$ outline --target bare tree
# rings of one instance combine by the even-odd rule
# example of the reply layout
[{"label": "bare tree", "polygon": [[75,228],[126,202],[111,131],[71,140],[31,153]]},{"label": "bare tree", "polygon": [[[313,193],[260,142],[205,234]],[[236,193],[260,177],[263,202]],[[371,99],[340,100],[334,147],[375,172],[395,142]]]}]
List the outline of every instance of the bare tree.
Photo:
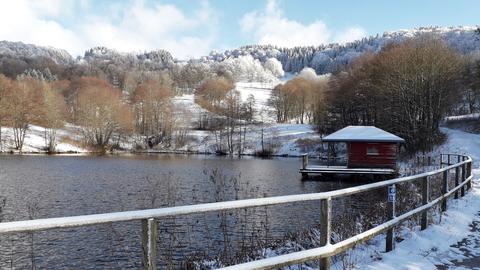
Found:
[{"label": "bare tree", "polygon": [[201,106],[210,111],[215,112],[222,108],[222,103],[226,97],[227,93],[229,93],[235,87],[232,81],[224,77],[219,77],[206,80],[203,84],[199,86],[195,93],[196,102]]},{"label": "bare tree", "polygon": [[109,144],[112,137],[115,132],[125,132],[131,130],[132,126],[132,116],[130,108],[122,102],[120,90],[113,88],[108,82],[96,78],[86,77],[80,79],[83,81],[82,88],[79,89],[77,105],[78,123],[83,127],[83,133],[86,143],[92,146],[97,147],[101,150],[105,150]]},{"label": "bare tree", "polygon": [[13,93],[9,95],[9,100],[7,101],[10,105],[8,121],[13,129],[15,149],[22,151],[25,136],[30,124],[38,121],[40,116],[39,106],[42,101],[42,82],[27,77],[21,80],[17,81],[12,89]]},{"label": "bare tree", "polygon": [[294,120],[298,123],[303,124],[306,122],[311,122],[314,114],[323,108],[323,99],[326,86],[326,80],[322,81],[300,77],[297,77],[283,84],[279,84],[273,89],[271,98],[269,99],[268,103],[274,110],[277,121],[280,123]]},{"label": "bare tree", "polygon": [[45,149],[50,153],[55,152],[57,143],[57,129],[64,127],[64,122],[66,110],[66,106],[65,101],[61,95],[58,89],[54,89],[55,85],[45,83],[45,87],[43,93],[43,105],[41,119],[42,124],[45,129],[44,133]]},{"label": "bare tree", "polygon": [[135,111],[135,120],[136,130],[145,137],[145,142],[150,148],[160,143],[164,142],[169,145],[173,131],[173,126],[174,122],[172,110],[172,106],[170,98],[172,94],[171,86],[169,84],[165,84],[163,80],[155,80],[151,79],[138,85],[134,91],[132,100],[133,100]]},{"label": "bare tree", "polygon": [[10,109],[11,105],[10,103],[11,99],[10,95],[14,94],[12,89],[14,86],[12,80],[8,78],[1,74],[0,75],[0,151],[4,150],[3,149],[2,130],[2,126],[6,124],[10,113]]}]

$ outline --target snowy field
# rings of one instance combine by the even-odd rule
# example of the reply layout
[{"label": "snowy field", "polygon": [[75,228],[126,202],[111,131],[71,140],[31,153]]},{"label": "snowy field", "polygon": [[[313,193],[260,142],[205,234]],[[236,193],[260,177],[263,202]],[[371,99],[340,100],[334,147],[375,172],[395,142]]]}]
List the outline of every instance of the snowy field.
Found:
[{"label": "snowy field", "polygon": [[[260,120],[271,122],[273,121],[272,116],[268,113],[272,110],[268,105],[268,99],[270,98],[272,89],[274,88],[277,83],[259,83],[238,82],[236,85],[236,90],[239,91],[242,101],[244,103],[251,94],[255,99],[255,110],[254,119],[257,121],[262,121]],[[259,114],[263,112],[263,115]]]},{"label": "snowy field", "polygon": [[[258,125],[250,125],[246,127],[245,141],[242,143],[244,147],[244,154],[250,155],[261,150],[261,144],[262,130],[263,128],[264,147],[272,150],[275,155],[290,156],[299,156],[307,152],[316,153],[316,146],[320,140],[320,136],[311,125],[287,124],[271,124],[262,126]],[[176,150],[203,153],[214,153],[216,149],[216,139],[214,134],[210,132],[201,130],[193,130],[188,132],[189,141],[187,145]],[[234,142],[237,142],[239,134],[234,135]]]},{"label": "snowy field", "polygon": [[[243,144],[245,154],[253,154],[261,149],[261,138],[263,129],[264,146],[272,150],[275,155],[292,156],[298,156],[307,152],[314,154],[316,149],[315,146],[318,142],[320,137],[313,126],[305,124],[276,124],[270,107],[267,104],[271,91],[279,82],[262,83],[254,82],[238,82],[235,89],[239,91],[242,101],[246,101],[249,95],[253,95],[255,99],[254,115],[254,119],[259,122],[263,122],[266,124],[260,125],[251,124],[246,126],[242,126],[242,130],[246,127],[245,141]],[[188,132],[189,142],[184,146],[175,150],[192,152],[209,153],[214,153],[216,149],[216,140],[215,135],[211,132],[200,130],[191,130]],[[183,114],[183,119],[189,119],[188,127],[193,128],[196,121],[201,113],[209,113],[194,102],[194,94],[176,96],[173,100],[175,107],[184,110],[178,114]],[[238,134],[236,134],[233,140],[238,141]]]},{"label": "snowy field", "polygon": [[[80,143],[80,137],[78,134],[78,128],[74,126],[67,124],[64,128],[57,131],[57,137],[58,143],[55,150],[60,153],[85,153],[89,151],[78,146]],[[44,135],[45,129],[39,126],[31,125],[28,130],[27,130],[22,151],[24,153],[44,153],[45,144]],[[2,135],[1,139],[0,152],[8,152],[14,148],[13,141],[14,136],[12,128],[2,127]]]}]

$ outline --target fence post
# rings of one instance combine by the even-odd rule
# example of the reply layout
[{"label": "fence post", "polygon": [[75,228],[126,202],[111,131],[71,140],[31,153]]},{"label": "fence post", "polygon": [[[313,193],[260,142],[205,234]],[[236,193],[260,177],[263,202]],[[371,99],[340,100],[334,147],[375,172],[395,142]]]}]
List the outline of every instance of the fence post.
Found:
[{"label": "fence post", "polygon": [[[330,245],[331,229],[331,214],[332,208],[331,197],[326,199],[322,199],[320,207],[321,214],[320,221],[320,246]],[[320,258],[320,270],[330,270],[330,257]]]},{"label": "fence post", "polygon": [[[466,164],[462,164],[461,168],[462,174],[462,182],[463,182],[467,179],[466,174]],[[465,185],[462,185],[461,190],[461,195],[462,197],[465,196]],[[464,155],[462,159],[464,162],[466,159],[466,158]]]},{"label": "fence post", "polygon": [[[460,174],[460,167],[458,166],[456,167],[455,168],[455,186],[456,188],[459,184]],[[457,189],[454,194],[454,199],[458,199],[459,197],[459,193],[458,189]],[[461,158],[459,154],[457,157],[457,163],[459,163],[461,162]]]},{"label": "fence post", "polygon": [[[422,177],[422,204],[425,205],[428,203],[429,199],[429,181],[428,177],[424,177],[423,179]],[[421,221],[421,230],[425,230],[427,228],[428,224],[428,210],[426,210],[422,212]]]},{"label": "fence post", "polygon": [[[445,195],[448,191],[448,170],[445,170],[443,173],[443,180],[442,191],[442,195]],[[442,199],[441,210],[443,212],[447,210],[447,197],[446,197]]]},{"label": "fence post", "polygon": [[157,237],[157,224],[154,218],[150,218],[148,219],[144,219],[141,221],[142,233],[141,231],[142,249],[142,266],[144,270],[157,270],[157,245],[156,241]]},{"label": "fence post", "polygon": [[[472,162],[471,160],[468,164],[467,162],[467,177],[470,177],[472,173]],[[467,190],[470,190],[471,188],[471,180],[467,182]]]},{"label": "fence post", "polygon": [[[395,218],[395,211],[396,189],[395,184],[388,186],[388,191],[387,195],[388,199],[387,206],[387,213],[389,220]],[[391,228],[387,230],[386,241],[386,252],[392,251],[394,247],[394,229],[392,226]]]}]

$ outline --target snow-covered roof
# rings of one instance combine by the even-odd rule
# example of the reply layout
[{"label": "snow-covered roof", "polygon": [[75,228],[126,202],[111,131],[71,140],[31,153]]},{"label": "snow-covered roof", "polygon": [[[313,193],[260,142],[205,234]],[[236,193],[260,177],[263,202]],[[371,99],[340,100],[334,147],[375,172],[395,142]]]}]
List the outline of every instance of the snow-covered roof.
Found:
[{"label": "snow-covered roof", "polygon": [[348,126],[331,134],[327,136],[322,139],[323,142],[396,142],[401,143],[406,142],[402,138],[378,128],[373,126]]}]

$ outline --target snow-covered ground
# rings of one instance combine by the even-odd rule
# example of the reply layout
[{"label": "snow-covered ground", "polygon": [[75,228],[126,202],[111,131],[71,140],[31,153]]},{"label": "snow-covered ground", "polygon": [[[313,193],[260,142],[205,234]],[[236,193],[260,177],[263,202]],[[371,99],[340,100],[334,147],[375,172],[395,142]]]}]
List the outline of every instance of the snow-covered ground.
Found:
[{"label": "snow-covered ground", "polygon": [[[452,246],[464,239],[474,240],[475,238],[471,238],[471,224],[475,221],[480,221],[479,210],[480,212],[480,183],[477,181],[473,183],[473,188],[468,192],[466,196],[458,200],[449,200],[448,209],[443,215],[439,224],[431,224],[426,231],[420,231],[418,226],[411,230],[403,229],[402,233],[405,240],[397,244],[394,251],[387,253],[382,253],[373,261],[368,259],[357,267],[360,269],[390,270],[403,269],[416,269],[420,270],[437,269],[441,266],[445,266],[446,269],[459,269],[462,261],[476,256],[480,256],[480,253],[477,246],[466,246],[467,250]],[[376,243],[377,249],[382,250],[384,246],[383,236]],[[477,180],[480,175],[480,170],[476,169],[473,172]],[[476,239],[480,237],[480,231],[476,231]]]},{"label": "snow-covered ground", "polygon": [[[79,147],[80,138],[78,134],[78,127],[68,124],[64,128],[57,131],[57,139],[58,143],[55,150],[60,153],[83,153],[88,152],[86,149]],[[34,125],[30,125],[26,133],[22,152],[27,153],[44,153],[45,145],[44,135],[45,129],[42,127]],[[2,127],[2,135],[1,139],[0,152],[8,152],[14,148],[13,139],[14,137],[12,128]]]},{"label": "snow-covered ground", "polygon": [[[266,123],[264,124],[250,124],[241,128],[246,129],[245,140],[242,144],[244,149],[244,154],[253,154],[261,149],[261,138],[263,129],[264,147],[272,150],[274,155],[280,155],[297,156],[306,152],[315,153],[315,148],[320,138],[318,134],[315,130],[314,126],[303,124],[276,124],[270,107],[268,107],[267,102],[271,95],[272,89],[280,82],[273,82],[264,83],[256,82],[236,82],[236,88],[240,93],[242,101],[246,101],[249,95],[253,95],[255,99],[254,116],[254,120]],[[217,141],[213,132],[201,130],[189,130],[188,135],[189,139],[186,145],[175,150],[206,153],[215,153]],[[190,119],[189,127],[194,129],[194,123],[202,113],[209,113],[194,102],[194,94],[176,96],[173,100],[175,107],[184,111],[178,113],[183,115],[185,119]],[[239,133],[234,136],[234,141],[238,143]]]},{"label": "snow-covered ground", "polygon": [[268,83],[248,82],[237,82],[235,90],[239,91],[242,101],[245,102],[249,96],[249,95],[253,95],[255,100],[254,113],[253,119],[257,121],[268,122],[274,122],[273,114],[271,112],[272,108],[268,106],[268,101],[271,95],[272,90],[279,82]]},{"label": "snow-covered ground", "polygon": [[[261,150],[262,139],[262,128],[263,130],[263,138],[264,148],[271,150],[275,155],[292,156],[298,156],[307,152],[312,153],[316,153],[316,146],[320,140],[320,136],[315,130],[313,126],[304,124],[268,124],[264,125],[250,125],[246,126],[245,142],[242,137],[242,144],[244,149],[243,153],[249,155]],[[188,134],[189,140],[188,144],[176,150],[193,152],[208,153],[215,153],[217,141],[213,132],[201,130],[191,130]],[[234,136],[234,144],[238,142],[239,133]]]}]

